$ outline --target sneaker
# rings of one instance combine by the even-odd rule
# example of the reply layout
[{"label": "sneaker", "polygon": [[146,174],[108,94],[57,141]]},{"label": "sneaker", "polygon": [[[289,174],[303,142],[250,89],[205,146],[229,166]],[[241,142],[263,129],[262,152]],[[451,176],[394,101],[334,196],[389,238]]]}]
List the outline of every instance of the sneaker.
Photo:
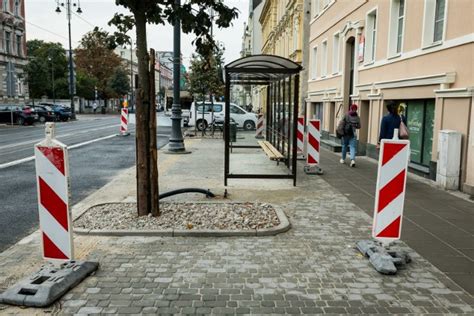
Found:
[{"label": "sneaker", "polygon": [[353,160],[351,160],[350,166],[353,167],[355,167],[355,161]]},{"label": "sneaker", "polygon": [[340,163],[343,164],[344,164],[345,160],[344,162],[344,159],[340,159]]}]

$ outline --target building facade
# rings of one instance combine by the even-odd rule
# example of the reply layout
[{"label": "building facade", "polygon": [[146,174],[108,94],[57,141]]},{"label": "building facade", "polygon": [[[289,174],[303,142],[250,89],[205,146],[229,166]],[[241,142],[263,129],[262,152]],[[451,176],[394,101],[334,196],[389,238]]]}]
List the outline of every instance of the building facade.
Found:
[{"label": "building facade", "polygon": [[411,152],[410,168],[435,180],[438,157],[438,131],[449,129],[459,131],[462,135],[460,178],[460,189],[474,195],[474,111],[473,107],[474,85],[473,73],[474,39],[474,27],[472,21],[474,2],[469,0],[312,0],[309,45],[308,49],[310,57],[307,102],[307,116],[321,119],[325,137],[334,134],[339,120],[347,111],[351,102],[358,105],[362,123],[359,133],[359,153],[374,157],[378,156],[377,147],[381,119],[386,112],[386,102],[393,101],[404,105],[410,134]]},{"label": "building facade", "polygon": [[23,103],[29,98],[28,93],[28,88],[26,78],[25,68],[27,64],[27,57],[25,27],[25,0],[2,0],[0,3],[0,9],[1,31],[2,39],[0,43],[0,95],[2,99],[0,102],[6,104],[12,104]]}]

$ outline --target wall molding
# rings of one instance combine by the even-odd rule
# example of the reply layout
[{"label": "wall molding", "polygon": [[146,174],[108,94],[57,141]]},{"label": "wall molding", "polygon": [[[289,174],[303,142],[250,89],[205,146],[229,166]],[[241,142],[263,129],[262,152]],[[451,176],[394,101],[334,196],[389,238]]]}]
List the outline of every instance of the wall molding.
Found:
[{"label": "wall molding", "polygon": [[383,81],[371,83],[360,84],[355,86],[361,91],[369,91],[373,89],[390,89],[408,87],[422,86],[444,84],[450,84],[455,82],[456,74],[455,72],[448,72],[450,73],[445,73],[433,75],[416,77],[399,79],[387,81]]},{"label": "wall molding", "polygon": [[474,87],[465,87],[467,88],[449,89],[444,89],[434,90],[436,97],[441,98],[469,98],[474,97]]}]

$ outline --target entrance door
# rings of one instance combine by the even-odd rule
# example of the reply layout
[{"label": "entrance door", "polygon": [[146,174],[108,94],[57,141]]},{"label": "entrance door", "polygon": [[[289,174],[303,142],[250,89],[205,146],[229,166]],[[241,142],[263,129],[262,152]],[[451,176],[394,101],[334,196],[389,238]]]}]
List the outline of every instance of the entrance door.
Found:
[{"label": "entrance door", "polygon": [[434,108],[435,100],[413,100],[407,102],[407,123],[410,135],[411,161],[420,165],[429,166],[431,160],[434,122]]},{"label": "entrance door", "polygon": [[345,113],[348,109],[344,108],[351,102],[350,97],[353,93],[354,79],[354,75],[355,41],[355,37],[351,37],[346,41],[345,62],[345,66],[344,73],[346,74],[344,84],[344,104],[343,108]]}]

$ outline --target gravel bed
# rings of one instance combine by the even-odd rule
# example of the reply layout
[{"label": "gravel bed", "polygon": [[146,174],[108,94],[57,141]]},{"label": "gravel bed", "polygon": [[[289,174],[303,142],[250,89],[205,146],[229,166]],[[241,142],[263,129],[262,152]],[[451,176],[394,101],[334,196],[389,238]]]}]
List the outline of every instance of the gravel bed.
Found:
[{"label": "gravel bed", "polygon": [[156,230],[164,229],[211,230],[253,230],[273,227],[281,224],[272,205],[261,203],[160,203],[161,216],[157,217],[147,216],[137,217],[136,203],[113,203],[93,206],[74,222],[74,227],[95,230]]}]

